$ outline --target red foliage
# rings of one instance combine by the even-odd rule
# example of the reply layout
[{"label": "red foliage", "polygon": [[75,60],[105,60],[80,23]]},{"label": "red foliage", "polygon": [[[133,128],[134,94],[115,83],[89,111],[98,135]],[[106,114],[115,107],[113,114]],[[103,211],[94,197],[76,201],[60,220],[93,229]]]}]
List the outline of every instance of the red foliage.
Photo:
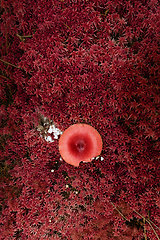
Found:
[{"label": "red foliage", "polygon": [[[1,239],[91,239],[95,240],[104,239],[144,239],[144,234],[150,239],[155,239],[156,235],[149,223],[153,226],[158,235],[160,234],[158,227],[160,211],[159,197],[160,193],[159,180],[160,172],[159,166],[160,136],[160,99],[159,95],[160,87],[159,83],[160,75],[159,69],[160,63],[159,37],[160,29],[160,10],[158,1],[98,0],[79,1],[25,0],[1,0],[1,15],[0,80],[1,87],[0,94],[0,118],[0,157],[1,161],[0,216]],[[74,123],[86,123],[97,129],[101,136],[103,141],[102,159],[98,158],[89,163],[81,163],[78,169],[60,160],[60,155],[58,149],[58,139],[51,143],[45,140],[45,126],[40,126],[42,115],[53,122],[62,132]]]}]

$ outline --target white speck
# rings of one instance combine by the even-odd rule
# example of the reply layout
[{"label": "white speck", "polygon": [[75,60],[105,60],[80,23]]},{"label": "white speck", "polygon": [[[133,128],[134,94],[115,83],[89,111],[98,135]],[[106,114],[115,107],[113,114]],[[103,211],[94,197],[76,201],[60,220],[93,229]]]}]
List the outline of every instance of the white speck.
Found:
[{"label": "white speck", "polygon": [[51,172],[54,172],[54,169],[51,169]]},{"label": "white speck", "polygon": [[70,186],[67,184],[66,187],[67,188]]},{"label": "white speck", "polygon": [[48,221],[51,222],[51,219]]},{"label": "white speck", "polygon": [[48,121],[47,120],[47,117],[44,117],[44,122]]},{"label": "white speck", "polygon": [[45,136],[45,140],[48,142],[54,142],[54,140],[52,140],[51,136]]},{"label": "white speck", "polygon": [[101,161],[105,160],[103,159],[105,158],[101,157]]},{"label": "white speck", "polygon": [[54,126],[52,125],[50,125],[48,132],[49,133],[55,132],[54,131]]},{"label": "white speck", "polygon": [[[46,140],[48,142],[54,142],[53,138],[54,139],[58,139],[58,136],[62,134],[63,132],[61,131],[54,125],[52,120],[50,121],[48,121],[48,118],[43,116],[43,121],[44,121],[43,125],[45,126],[49,126],[48,132],[44,127],[40,125],[37,128],[37,132],[38,130],[41,134],[43,131],[45,134],[45,136],[43,136],[40,134],[40,136]],[[52,134],[52,132],[54,136],[53,137],[49,136],[48,135],[48,134]]]},{"label": "white speck", "polygon": [[54,139],[58,139],[58,136],[62,134],[63,132],[58,129],[58,127],[57,129],[53,123],[52,125],[50,125],[48,132],[49,133],[51,134],[52,132],[54,135]]},{"label": "white speck", "polygon": [[78,191],[74,192],[77,194],[78,194]]},{"label": "white speck", "polygon": [[96,161],[99,157],[98,155],[96,158]]}]

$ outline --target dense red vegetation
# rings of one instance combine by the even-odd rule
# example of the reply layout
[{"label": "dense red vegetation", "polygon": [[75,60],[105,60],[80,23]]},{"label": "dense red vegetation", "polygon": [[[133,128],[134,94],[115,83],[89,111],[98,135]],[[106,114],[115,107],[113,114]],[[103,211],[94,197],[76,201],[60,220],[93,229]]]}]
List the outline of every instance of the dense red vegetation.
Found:
[{"label": "dense red vegetation", "polygon": [[[115,0],[111,1],[103,0],[47,0],[1,0],[0,73],[1,88],[0,93],[1,128],[0,153],[1,165],[0,216],[1,239],[77,239],[110,240],[160,239],[160,230],[160,126],[160,4],[159,0],[138,1],[132,0]],[[77,168],[59,160],[58,139],[51,143],[45,141],[37,129],[42,115],[52,121],[62,132],[72,124],[83,122],[90,125],[97,129],[103,139],[103,149],[101,155],[104,159],[98,158],[89,163],[81,163]]]}]

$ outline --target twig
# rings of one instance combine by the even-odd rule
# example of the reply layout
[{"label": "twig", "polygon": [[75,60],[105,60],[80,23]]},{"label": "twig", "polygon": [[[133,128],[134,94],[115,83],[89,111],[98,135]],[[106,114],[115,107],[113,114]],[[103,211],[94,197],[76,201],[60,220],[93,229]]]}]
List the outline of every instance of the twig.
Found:
[{"label": "twig", "polygon": [[147,220],[154,225],[159,231],[160,229],[160,228],[149,219]]},{"label": "twig", "polygon": [[111,203],[121,216],[126,220],[127,220],[125,216],[121,213],[115,205],[111,202]]},{"label": "twig", "polygon": [[18,37],[25,38],[32,37],[33,35],[19,36],[21,35],[17,34]]},{"label": "twig", "polygon": [[155,230],[149,221],[148,222],[149,224],[156,236],[158,240],[160,240],[160,239]]},{"label": "twig", "polygon": [[10,79],[2,75],[0,75],[0,77],[4,78],[5,79],[10,80]]},{"label": "twig", "polygon": [[[146,218],[144,217],[135,210],[133,211],[136,213],[143,218],[143,220],[144,218],[146,222],[149,224],[156,236],[158,240],[160,240],[160,239],[152,225],[150,220],[149,219],[145,219]],[[154,223],[153,224],[159,229]]]},{"label": "twig", "polygon": [[4,63],[14,67],[22,70],[21,68],[13,64],[8,62],[1,59],[0,60],[1,61]]},{"label": "twig", "polygon": [[144,236],[145,240],[147,240],[146,230],[145,223],[145,218],[143,218],[144,228]]},{"label": "twig", "polygon": [[[150,222],[151,223],[157,228],[160,230],[160,229],[157,225],[156,227],[156,223],[155,225],[150,219],[144,219],[149,223]],[[140,214],[135,210],[133,211],[135,212],[140,216],[143,218],[145,217]]]},{"label": "twig", "polygon": [[[135,210],[132,210],[137,214],[143,219],[144,225],[144,236],[145,240],[147,240],[146,230],[145,226],[145,222],[147,222],[150,226],[155,234],[158,240],[160,240],[159,236],[158,235],[152,225],[152,224],[159,229],[151,220],[147,219]],[[118,212],[123,218],[123,219],[127,220],[125,216],[121,213],[115,205],[111,202],[111,203]]]},{"label": "twig", "polygon": [[67,24],[63,23],[67,28],[71,29]]},{"label": "twig", "polygon": [[20,36],[18,33],[17,36],[21,39],[19,40],[24,41],[25,38],[29,38],[33,36],[33,35]]}]

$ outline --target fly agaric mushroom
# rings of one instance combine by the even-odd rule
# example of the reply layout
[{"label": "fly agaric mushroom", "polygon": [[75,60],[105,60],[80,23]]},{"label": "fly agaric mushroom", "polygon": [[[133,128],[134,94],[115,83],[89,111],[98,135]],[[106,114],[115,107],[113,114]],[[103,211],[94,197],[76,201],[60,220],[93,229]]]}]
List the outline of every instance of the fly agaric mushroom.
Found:
[{"label": "fly agaric mushroom", "polygon": [[102,139],[98,131],[91,126],[86,124],[74,124],[64,131],[59,140],[59,150],[62,157],[66,162],[70,164],[75,166],[79,166],[79,163],[82,161],[87,162],[91,162],[93,158],[99,155],[100,155],[102,148]]}]

